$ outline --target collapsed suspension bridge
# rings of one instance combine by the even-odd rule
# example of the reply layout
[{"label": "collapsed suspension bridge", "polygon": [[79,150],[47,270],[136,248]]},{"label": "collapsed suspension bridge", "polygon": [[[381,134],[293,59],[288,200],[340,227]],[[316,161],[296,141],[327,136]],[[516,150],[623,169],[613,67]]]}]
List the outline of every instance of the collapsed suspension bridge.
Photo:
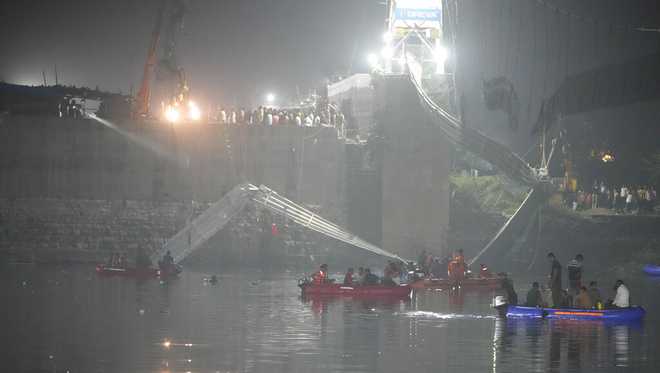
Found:
[{"label": "collapsed suspension bridge", "polygon": [[[157,259],[169,250],[175,261],[179,263],[196,250],[219,231],[249,203],[257,204],[302,226],[358,248],[366,250],[375,254],[403,261],[408,260],[394,253],[383,249],[363,239],[314,213],[303,206],[280,195],[275,191],[263,185],[258,187],[248,182],[235,187],[221,199],[189,223],[174,236],[159,250],[153,253],[153,259]],[[529,198],[540,195],[538,185],[540,181],[538,173],[508,148],[494,141],[476,130],[464,128],[459,120],[433,102],[426,93],[417,79],[411,74],[394,76],[385,78],[407,79],[411,89],[411,94],[417,94],[420,100],[421,107],[428,115],[431,121],[453,145],[460,146],[482,158],[490,162],[504,174],[530,188],[530,192],[524,203],[496,236],[470,263],[476,260],[489,249],[504,242],[508,230],[516,226],[514,222],[526,220],[529,214],[535,212],[543,198]]]}]

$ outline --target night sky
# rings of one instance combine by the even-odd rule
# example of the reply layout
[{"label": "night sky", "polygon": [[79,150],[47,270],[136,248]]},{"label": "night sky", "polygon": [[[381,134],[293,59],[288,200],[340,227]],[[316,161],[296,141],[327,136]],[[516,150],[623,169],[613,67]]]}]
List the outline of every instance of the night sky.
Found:
[{"label": "night sky", "polygon": [[[385,14],[384,1],[374,0],[191,0],[183,31],[178,40],[178,61],[186,71],[193,94],[232,104],[236,98],[239,103],[259,98],[267,91],[275,91],[281,96],[295,94],[297,84],[302,91],[317,85],[323,77],[338,73],[366,70],[365,55],[380,46]],[[88,0],[46,1],[27,0],[2,2],[0,6],[0,43],[2,50],[0,61],[0,81],[38,86],[42,81],[41,72],[45,69],[49,85],[54,83],[53,65],[57,64],[61,84],[95,87],[110,91],[128,93],[132,85],[137,91],[152,29],[160,0]]]}]

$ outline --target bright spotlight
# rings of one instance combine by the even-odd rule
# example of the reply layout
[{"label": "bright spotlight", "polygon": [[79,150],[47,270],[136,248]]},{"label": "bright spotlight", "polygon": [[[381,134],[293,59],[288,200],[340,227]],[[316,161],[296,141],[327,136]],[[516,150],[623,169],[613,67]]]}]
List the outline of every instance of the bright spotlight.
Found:
[{"label": "bright spotlight", "polygon": [[180,117],[180,115],[179,111],[175,108],[171,106],[167,106],[165,110],[165,116],[166,120],[172,123],[174,123],[178,121]]},{"label": "bright spotlight", "polygon": [[376,68],[378,65],[379,59],[377,55],[373,53],[372,53],[368,55],[367,58],[368,63],[371,68]]},{"label": "bright spotlight", "polygon": [[201,119],[201,111],[197,105],[194,101],[189,101],[188,104],[188,114],[190,119],[196,121]]},{"label": "bright spotlight", "polygon": [[394,53],[393,49],[391,47],[387,46],[382,49],[381,54],[384,59],[389,60],[393,57]]},{"label": "bright spotlight", "polygon": [[435,50],[434,56],[437,64],[440,65],[444,66],[444,64],[449,57],[449,52],[447,48],[440,46]]}]

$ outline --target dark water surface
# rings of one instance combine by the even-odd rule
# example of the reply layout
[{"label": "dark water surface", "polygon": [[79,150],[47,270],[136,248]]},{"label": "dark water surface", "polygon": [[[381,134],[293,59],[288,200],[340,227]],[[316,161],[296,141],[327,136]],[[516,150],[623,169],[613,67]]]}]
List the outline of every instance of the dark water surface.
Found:
[{"label": "dark water surface", "polygon": [[466,293],[453,297],[445,292],[425,291],[406,301],[364,301],[345,299],[321,302],[300,300],[295,273],[266,274],[257,272],[221,275],[219,284],[212,286],[202,280],[207,275],[188,270],[178,279],[167,284],[154,280],[139,282],[130,279],[98,277],[90,267],[41,267],[29,265],[2,266],[0,289],[3,318],[0,368],[8,372],[347,372],[539,372],[553,371],[580,372],[660,372],[660,282],[640,277],[639,284],[632,286],[634,300],[646,307],[648,313],[643,325],[604,325],[598,322],[505,321],[497,319],[489,307],[492,293]]}]

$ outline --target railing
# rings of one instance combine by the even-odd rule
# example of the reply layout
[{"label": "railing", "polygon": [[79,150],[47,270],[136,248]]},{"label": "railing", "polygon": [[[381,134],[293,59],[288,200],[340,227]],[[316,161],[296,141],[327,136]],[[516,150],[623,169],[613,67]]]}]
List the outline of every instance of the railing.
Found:
[{"label": "railing", "polygon": [[395,254],[386,251],[362,239],[300,205],[280,195],[273,190],[265,186],[258,187],[248,183],[237,186],[182,229],[174,236],[157,252],[152,257],[153,262],[159,259],[169,250],[175,262],[179,263],[198,248],[219,231],[235,216],[241,211],[248,202],[253,202],[302,226],[343,242],[379,255],[403,261],[404,259]]},{"label": "railing", "polygon": [[189,223],[175,235],[167,241],[165,245],[157,252],[152,255],[152,261],[155,262],[161,258],[169,250],[176,264],[200,247],[209,239],[224,227],[233,217],[241,211],[249,200],[250,184],[241,184],[235,187],[222,198]]}]

